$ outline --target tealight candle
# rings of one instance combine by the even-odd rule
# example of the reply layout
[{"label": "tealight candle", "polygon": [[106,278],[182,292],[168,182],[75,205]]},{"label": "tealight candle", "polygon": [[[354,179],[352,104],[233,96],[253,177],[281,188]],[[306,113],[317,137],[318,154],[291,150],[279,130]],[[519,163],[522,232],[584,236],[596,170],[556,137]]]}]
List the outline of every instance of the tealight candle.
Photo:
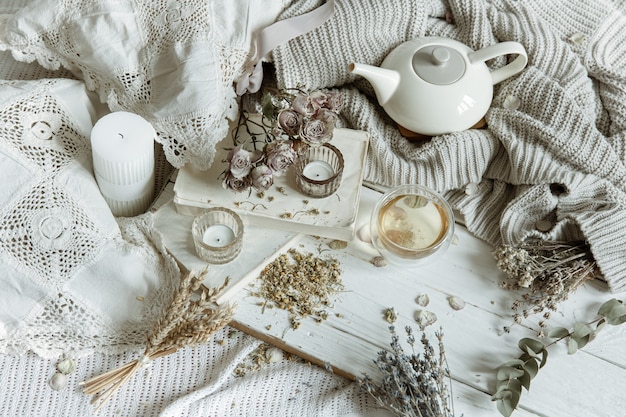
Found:
[{"label": "tealight candle", "polygon": [[115,216],[131,217],[145,212],[152,202],[154,187],[154,141],[157,134],[151,124],[140,116],[132,113],[119,111],[108,114],[97,121],[91,132],[91,140],[94,174],[101,192]]},{"label": "tealight candle", "polygon": [[294,170],[297,188],[302,193],[310,197],[321,198],[332,195],[340,187],[344,165],[344,161],[343,156],[337,148],[327,143],[317,147],[311,146],[299,157],[294,165]]},{"label": "tealight candle", "polygon": [[324,161],[314,161],[307,163],[303,170],[303,175],[308,178],[313,180],[322,181],[327,180],[333,176],[334,172],[330,164]]},{"label": "tealight candle", "polygon": [[200,258],[211,264],[221,264],[229,262],[236,258],[239,254],[242,248],[244,226],[241,218],[233,211],[229,209],[221,207],[208,209],[194,219],[192,226],[192,235],[196,252]]},{"label": "tealight candle", "polygon": [[225,225],[220,224],[216,224],[207,228],[203,234],[202,241],[206,244],[210,246],[217,247],[221,247],[225,246],[229,244],[235,239],[235,235],[232,229]]}]

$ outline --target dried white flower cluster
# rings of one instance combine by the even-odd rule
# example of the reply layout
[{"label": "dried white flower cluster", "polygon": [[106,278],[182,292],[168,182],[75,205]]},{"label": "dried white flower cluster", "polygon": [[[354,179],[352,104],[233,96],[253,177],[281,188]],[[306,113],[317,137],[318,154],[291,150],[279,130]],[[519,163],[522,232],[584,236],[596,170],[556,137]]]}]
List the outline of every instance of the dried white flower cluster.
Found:
[{"label": "dried white flower cluster", "polygon": [[294,329],[298,328],[303,317],[312,317],[316,322],[320,323],[328,318],[327,308],[331,306],[332,296],[344,289],[341,277],[340,263],[332,256],[318,257],[310,253],[304,254],[294,249],[290,249],[287,253],[282,254],[264,268],[260,275],[261,285],[260,291],[254,295],[264,299],[263,304],[264,308],[276,307],[289,311],[291,324]]},{"label": "dried white flower cluster", "polygon": [[[515,247],[504,245],[495,249],[494,254],[498,267],[507,275],[510,281],[501,282],[500,287],[511,290],[521,291],[521,298],[513,303],[512,308],[515,312],[513,318],[515,323],[519,323],[531,314],[543,313],[546,320],[550,318],[550,311],[556,311],[559,303],[565,299],[587,280],[595,278],[599,272],[595,261],[587,244],[583,242],[573,242],[547,241],[536,239],[527,240],[522,246]],[[539,323],[542,329],[546,327],[545,320]],[[509,331],[507,326],[504,331]],[[538,334],[542,335],[543,329]]]}]

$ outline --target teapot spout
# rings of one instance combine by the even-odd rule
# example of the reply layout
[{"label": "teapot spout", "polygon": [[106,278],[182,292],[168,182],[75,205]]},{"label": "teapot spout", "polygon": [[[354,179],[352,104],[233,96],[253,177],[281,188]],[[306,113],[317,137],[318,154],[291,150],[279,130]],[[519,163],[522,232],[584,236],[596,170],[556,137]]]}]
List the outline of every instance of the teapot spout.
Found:
[{"label": "teapot spout", "polygon": [[395,92],[400,82],[400,74],[393,70],[378,67],[365,64],[353,63],[347,68],[350,72],[361,76],[368,80],[373,86],[376,96],[381,106],[385,105]]}]

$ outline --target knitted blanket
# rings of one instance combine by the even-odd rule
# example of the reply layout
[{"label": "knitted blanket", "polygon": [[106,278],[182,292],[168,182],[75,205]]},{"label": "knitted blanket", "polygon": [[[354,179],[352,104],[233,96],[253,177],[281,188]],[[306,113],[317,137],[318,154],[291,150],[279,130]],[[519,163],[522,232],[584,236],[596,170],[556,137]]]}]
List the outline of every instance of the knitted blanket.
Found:
[{"label": "knitted blanket", "polygon": [[[346,104],[343,115],[350,127],[369,131],[371,139],[365,176],[367,181],[388,186],[404,183],[420,183],[444,193],[472,233],[492,244],[517,244],[529,237],[547,239],[586,240],[611,290],[626,290],[626,240],[622,232],[626,227],[626,33],[626,9],[624,0],[555,0],[547,2],[543,0],[381,0],[373,3],[356,0],[337,0],[335,16],[320,28],[274,49],[273,58],[279,87],[302,86],[306,88],[339,87],[344,91]],[[378,65],[396,45],[419,36],[442,36],[457,39],[475,50],[504,40],[521,42],[528,52],[529,64],[522,73],[495,86],[493,103],[486,116],[487,128],[442,135],[420,144],[408,142],[377,103],[367,82],[350,74],[347,69],[350,62]],[[284,12],[280,19],[304,13],[320,4],[319,0],[308,0],[295,3]],[[495,60],[491,65],[492,69],[505,63]]]}]

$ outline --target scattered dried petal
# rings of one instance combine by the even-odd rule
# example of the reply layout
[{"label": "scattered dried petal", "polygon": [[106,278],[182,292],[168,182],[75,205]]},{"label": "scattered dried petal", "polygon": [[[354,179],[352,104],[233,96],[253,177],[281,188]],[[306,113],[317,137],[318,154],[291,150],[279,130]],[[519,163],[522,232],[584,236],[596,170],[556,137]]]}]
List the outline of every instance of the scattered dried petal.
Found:
[{"label": "scattered dried petal", "polygon": [[449,296],[448,299],[449,304],[453,309],[458,311],[459,310],[463,309],[465,307],[465,303],[463,299],[457,296]]},{"label": "scattered dried petal", "polygon": [[62,374],[67,375],[71,373],[75,370],[76,366],[74,360],[70,358],[66,358],[58,362],[56,366],[57,371]]},{"label": "scattered dried petal", "polygon": [[275,363],[281,361],[283,358],[283,352],[281,349],[274,347],[270,347],[265,353],[265,355],[268,363]]},{"label": "scattered dried petal", "polygon": [[437,318],[436,314],[432,312],[425,310],[417,310],[414,317],[419,326],[422,331],[428,326],[436,322]]},{"label": "scattered dried petal", "polygon": [[429,303],[429,296],[426,294],[421,294],[415,300],[417,304],[423,307],[426,307]]},{"label": "scattered dried petal", "polygon": [[58,391],[59,391],[66,387],[68,382],[68,378],[67,375],[59,372],[55,373],[49,380],[49,385],[53,390]]},{"label": "scattered dried petal", "polygon": [[363,242],[368,243],[372,243],[370,226],[369,225],[365,225],[358,230],[357,235],[359,239]]},{"label": "scattered dried petal", "polygon": [[388,260],[382,256],[376,256],[371,261],[374,266],[379,267],[384,267],[388,265]]},{"label": "scattered dried petal", "polygon": [[[478,188],[478,185],[475,183],[468,183],[465,188],[465,194],[467,195],[471,195],[475,194]],[[505,102],[506,104],[506,101]]]},{"label": "scattered dried petal", "polygon": [[505,99],[503,105],[504,108],[508,110],[512,110],[513,111],[518,110],[521,105],[521,100],[517,97],[512,95],[508,95]]},{"label": "scattered dried petal", "polygon": [[345,241],[339,240],[334,240],[330,242],[328,246],[332,249],[334,250],[338,250],[345,249],[348,245],[349,244]]},{"label": "scattered dried petal", "polygon": [[573,34],[567,39],[571,42],[576,44],[581,45],[585,42],[586,38],[584,34],[579,32]]},{"label": "scattered dried petal", "polygon": [[385,309],[384,313],[384,317],[386,321],[390,323],[394,323],[397,319],[397,314],[395,310],[395,308],[391,307],[393,308],[389,308]]}]

